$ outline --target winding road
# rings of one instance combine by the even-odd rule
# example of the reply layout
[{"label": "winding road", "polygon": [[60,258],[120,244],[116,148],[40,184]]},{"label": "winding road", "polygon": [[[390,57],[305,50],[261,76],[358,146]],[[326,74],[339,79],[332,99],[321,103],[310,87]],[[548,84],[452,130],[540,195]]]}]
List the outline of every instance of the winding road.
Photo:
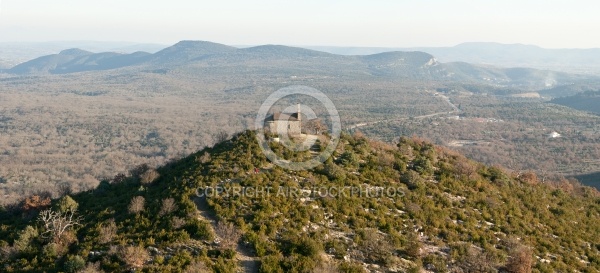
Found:
[{"label": "winding road", "polygon": [[[415,119],[419,119],[428,118],[440,115],[455,114],[456,114],[460,113],[460,109],[454,104],[451,102],[450,98],[445,95],[437,93],[439,94],[436,96],[441,98],[445,101],[452,107],[452,111],[449,111],[439,112],[425,115],[415,116],[411,118]],[[409,120],[411,117],[403,117],[401,118],[389,119],[376,121],[359,123],[348,126],[350,130],[362,127],[374,125],[380,123],[394,121]]]}]

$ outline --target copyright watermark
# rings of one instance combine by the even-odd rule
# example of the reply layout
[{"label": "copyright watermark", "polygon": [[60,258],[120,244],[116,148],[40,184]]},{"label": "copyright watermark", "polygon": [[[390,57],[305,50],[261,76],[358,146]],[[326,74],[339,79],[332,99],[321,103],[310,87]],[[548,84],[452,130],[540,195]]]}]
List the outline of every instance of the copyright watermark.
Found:
[{"label": "copyright watermark", "polygon": [[254,187],[232,186],[218,186],[212,187],[209,186],[195,190],[198,197],[206,197],[210,198],[219,197],[237,197],[260,198],[278,197],[295,198],[335,198],[339,197],[346,198],[350,197],[369,198],[389,198],[402,197],[405,195],[403,187],[383,187],[361,186],[325,187],[326,186],[304,187],[280,187],[260,186]]},{"label": "copyright watermark", "polygon": [[[293,170],[304,170],[311,169],[321,164],[329,158],[338,145],[341,128],[341,124],[338,112],[332,101],[323,92],[310,87],[297,85],[286,87],[278,90],[270,95],[259,108],[255,122],[256,136],[261,150],[270,161],[283,168]],[[326,135],[322,132],[307,132],[304,127],[307,121],[314,120],[318,118],[311,106],[298,103],[290,105],[281,112],[272,112],[274,105],[284,99],[300,95],[315,99],[326,109],[329,128]],[[274,152],[269,145],[274,141],[279,143],[291,152],[304,152],[312,149],[311,157],[296,161],[286,159]],[[318,152],[314,148],[316,143],[322,140],[327,143],[326,148],[319,147]]]}]

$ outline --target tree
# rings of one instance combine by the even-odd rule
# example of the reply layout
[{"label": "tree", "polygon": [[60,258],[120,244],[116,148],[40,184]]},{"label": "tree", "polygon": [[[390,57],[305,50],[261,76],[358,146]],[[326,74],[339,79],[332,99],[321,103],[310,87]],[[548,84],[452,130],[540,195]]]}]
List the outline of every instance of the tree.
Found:
[{"label": "tree", "polygon": [[198,161],[203,164],[209,162],[211,160],[211,156],[210,153],[209,153],[205,151],[201,157],[197,158],[197,162]]},{"label": "tree", "polygon": [[139,165],[128,171],[132,177],[139,177],[144,173],[150,169],[151,168],[147,165],[149,164],[143,164]]},{"label": "tree", "polygon": [[138,268],[143,266],[144,264],[150,257],[147,251],[143,247],[139,246],[127,246],[121,248],[119,252],[120,259],[125,262],[128,267],[132,269]]},{"label": "tree", "polygon": [[83,269],[84,269],[86,264],[84,259],[80,256],[76,255],[68,258],[64,265],[64,268],[66,272],[73,272],[71,273],[79,272]]},{"label": "tree", "polygon": [[304,128],[308,129],[308,131],[314,134],[320,134],[326,130],[327,130],[327,126],[319,119],[314,119],[306,122],[306,123],[304,126]]},{"label": "tree", "polygon": [[67,195],[59,199],[59,200],[56,205],[56,209],[60,212],[65,213],[69,211],[73,211],[74,212],[76,211],[78,207],[78,203],[69,196]]},{"label": "tree", "polygon": [[227,140],[229,136],[225,131],[218,131],[220,132],[216,133],[215,138],[216,142],[219,143],[223,142]]},{"label": "tree", "polygon": [[422,244],[418,235],[414,232],[410,232],[408,235],[407,242],[405,249],[406,254],[414,258],[417,258],[421,256],[421,252]]},{"label": "tree", "polygon": [[40,213],[38,219],[42,224],[44,228],[44,232],[42,234],[43,237],[50,239],[56,243],[60,243],[67,231],[80,224],[81,218],[79,217],[75,217],[75,211],[60,212],[56,212],[51,210],[45,210]]},{"label": "tree", "polygon": [[187,273],[204,273],[213,272],[204,262],[200,261],[194,261],[182,272]]},{"label": "tree", "polygon": [[114,176],[114,178],[110,181],[114,184],[122,183],[127,177],[126,175],[122,173],[118,173],[118,174]]},{"label": "tree", "polygon": [[100,225],[100,229],[98,239],[101,244],[103,244],[111,242],[116,235],[118,230],[115,222],[114,219],[110,219],[107,224]]},{"label": "tree", "polygon": [[473,246],[469,246],[467,250],[466,254],[461,258],[459,264],[465,273],[474,273],[495,272],[493,257],[489,254],[482,251],[482,249]]},{"label": "tree", "polygon": [[85,268],[84,268],[77,272],[79,273],[104,273],[104,271],[100,269],[100,263],[98,262],[94,263],[88,263]]},{"label": "tree", "polygon": [[161,216],[171,213],[177,209],[177,206],[174,199],[172,198],[166,198],[168,199],[163,199],[162,204],[161,211],[160,209],[159,216]]},{"label": "tree", "polygon": [[334,273],[341,272],[333,262],[330,262],[322,261],[314,268],[312,272],[315,273]]},{"label": "tree", "polygon": [[226,249],[233,249],[241,237],[241,233],[235,227],[232,223],[228,223],[224,221],[220,221],[217,225],[215,231],[221,239],[221,246]]},{"label": "tree", "polygon": [[537,176],[534,172],[530,171],[522,174],[521,174],[519,178],[525,183],[533,185],[538,184],[538,180]]},{"label": "tree", "polygon": [[43,198],[41,196],[37,195],[33,195],[33,196],[26,198],[24,202],[23,209],[26,211],[42,209],[49,207],[51,204],[51,200],[49,197]]},{"label": "tree", "polygon": [[144,211],[145,202],[145,198],[141,196],[135,196],[131,201],[128,207],[129,212],[133,214],[137,214],[143,211]]},{"label": "tree", "polygon": [[378,232],[378,230],[369,228],[369,229],[360,230],[359,234],[361,238],[360,246],[362,247],[363,251],[362,251],[368,260],[372,262],[383,262],[387,256],[391,255],[393,251],[393,246],[389,242],[385,235]]},{"label": "tree", "polygon": [[149,169],[140,175],[140,182],[143,184],[149,184],[153,182],[160,177],[160,174],[154,169]]},{"label": "tree", "polygon": [[533,259],[532,257],[533,255],[531,248],[524,246],[520,245],[512,248],[509,253],[509,257],[506,266],[507,271],[514,273],[529,273],[532,271]]},{"label": "tree", "polygon": [[24,230],[20,232],[18,239],[16,239],[13,245],[16,250],[19,251],[23,251],[27,249],[30,245],[31,241],[39,235],[38,230],[31,226],[27,226]]}]

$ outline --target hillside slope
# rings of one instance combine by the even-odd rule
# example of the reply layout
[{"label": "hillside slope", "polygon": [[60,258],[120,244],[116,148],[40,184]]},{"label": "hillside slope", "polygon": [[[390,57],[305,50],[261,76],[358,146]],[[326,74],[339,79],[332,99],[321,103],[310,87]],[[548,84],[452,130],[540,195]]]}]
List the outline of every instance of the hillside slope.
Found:
[{"label": "hillside slope", "polygon": [[[253,132],[246,131],[229,140],[153,171],[142,166],[131,171],[130,176],[118,175],[110,181],[103,181],[97,189],[52,201],[41,198],[30,198],[18,208],[3,208],[0,217],[0,260],[3,272],[111,272],[141,271],[146,272],[338,272],[417,272],[421,267],[433,272],[496,272],[501,269],[514,272],[564,272],[569,271],[592,272],[600,270],[600,198],[595,190],[565,181],[540,183],[533,174],[510,175],[497,168],[471,162],[459,154],[416,139],[403,138],[394,146],[368,140],[360,135],[343,135],[334,156],[321,166],[309,171],[288,171],[272,165],[261,153]],[[39,216],[47,208],[68,216],[72,210],[79,224],[65,229],[64,233],[50,232],[62,221],[44,225]],[[286,154],[291,160],[307,157],[308,153]],[[283,147],[273,143],[273,151],[280,151]]]}]

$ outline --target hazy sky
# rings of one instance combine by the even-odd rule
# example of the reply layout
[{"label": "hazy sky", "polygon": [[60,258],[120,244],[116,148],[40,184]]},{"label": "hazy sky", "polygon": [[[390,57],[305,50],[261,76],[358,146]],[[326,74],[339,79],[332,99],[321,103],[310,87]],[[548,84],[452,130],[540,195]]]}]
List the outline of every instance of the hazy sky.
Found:
[{"label": "hazy sky", "polygon": [[600,1],[594,0],[399,0],[344,1],[310,0],[229,1],[225,0],[205,1],[106,0],[102,1],[68,0],[0,0],[0,42],[87,40],[145,42],[171,44],[181,40],[205,40],[234,45],[271,44],[402,47],[421,46],[449,46],[464,42],[481,41],[533,44],[551,48],[583,48],[600,47]]}]

